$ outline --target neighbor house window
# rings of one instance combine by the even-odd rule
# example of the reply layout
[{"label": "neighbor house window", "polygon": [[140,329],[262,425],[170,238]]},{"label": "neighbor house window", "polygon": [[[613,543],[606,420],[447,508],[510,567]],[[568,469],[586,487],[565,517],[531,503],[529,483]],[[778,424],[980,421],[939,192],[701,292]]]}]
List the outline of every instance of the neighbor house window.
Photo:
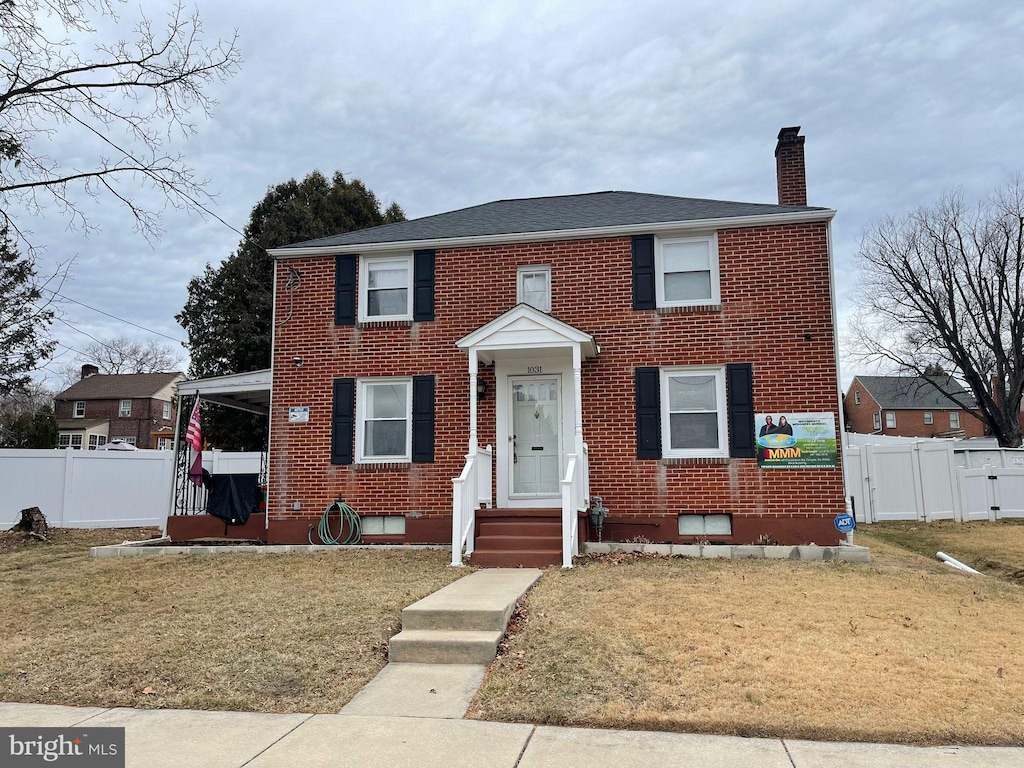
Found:
[{"label": "neighbor house window", "polygon": [[122,399],[120,402],[119,416],[124,417],[130,417],[131,413],[132,401],[129,399]]},{"label": "neighbor house window", "polygon": [[959,413],[952,412],[949,414],[950,426],[951,429],[960,429],[960,418]]},{"label": "neighbor house window", "polygon": [[668,368],[661,371],[662,448],[664,457],[728,457],[728,436],[726,420],[726,405],[724,368]]},{"label": "neighbor house window", "polygon": [[720,303],[717,245],[717,238],[713,236],[667,239],[658,239],[655,253],[657,306],[669,307],[716,304]]},{"label": "neighbor house window", "polygon": [[388,379],[384,380],[362,380],[358,382],[357,399],[357,421],[356,440],[357,462],[407,462],[411,460],[411,379]]},{"label": "neighbor house window", "polygon": [[885,413],[885,421],[887,429],[892,429],[896,427],[896,414],[890,411]]},{"label": "neighbor house window", "polygon": [[873,430],[881,430],[881,418],[880,413],[876,412],[873,415]]},{"label": "neighbor house window", "polygon": [[127,444],[132,445],[136,445],[136,436],[118,436],[110,439],[113,441],[118,441]]},{"label": "neighbor house window", "polygon": [[861,401],[860,392],[855,390],[854,395],[855,404],[858,405],[862,402]]},{"label": "neighbor house window", "polygon": [[105,445],[107,441],[107,436],[103,435],[93,434],[89,435],[88,450],[95,450],[99,447]]},{"label": "neighbor house window", "polygon": [[528,304],[544,312],[551,312],[551,267],[519,267],[517,271],[517,302]]},{"label": "neighbor house window", "polygon": [[171,450],[173,447],[173,438],[160,437],[157,441],[157,450]]},{"label": "neighbor house window", "polygon": [[74,418],[84,418],[85,414],[85,409],[86,405],[85,401],[74,401]]},{"label": "neighbor house window", "polygon": [[83,435],[79,433],[74,434],[70,433],[60,433],[58,436],[58,448],[66,448],[81,449],[83,442]]},{"label": "neighbor house window", "polygon": [[409,256],[371,257],[360,259],[360,271],[359,280],[360,290],[359,303],[360,321],[386,320],[412,320],[412,258],[411,253]]},{"label": "neighbor house window", "polygon": [[933,416],[932,412],[925,411],[923,415],[924,424],[929,425],[933,425]]},{"label": "neighbor house window", "polygon": [[171,418],[171,402],[164,402],[162,405],[162,418],[166,420]]}]

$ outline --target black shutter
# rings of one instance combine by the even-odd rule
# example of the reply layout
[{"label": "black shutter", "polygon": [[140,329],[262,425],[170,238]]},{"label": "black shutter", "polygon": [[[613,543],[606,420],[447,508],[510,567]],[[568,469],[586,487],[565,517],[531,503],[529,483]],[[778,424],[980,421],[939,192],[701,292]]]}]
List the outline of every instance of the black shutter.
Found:
[{"label": "black shutter", "polygon": [[434,462],[434,406],[435,380],[433,375],[413,376],[412,389],[412,462]]},{"label": "black shutter", "polygon": [[650,235],[632,237],[632,270],[633,292],[633,310],[650,310],[656,308],[655,276],[654,237]]},{"label": "black shutter", "polygon": [[430,249],[414,251],[413,316],[414,321],[434,321],[435,250]]},{"label": "black shutter", "polygon": [[756,443],[754,431],[754,417],[752,365],[748,363],[728,364],[726,370],[728,420],[729,428],[729,455],[736,458],[756,458]]},{"label": "black shutter", "polygon": [[357,256],[353,254],[336,256],[335,293],[335,325],[354,325],[356,321],[356,266]]},{"label": "black shutter", "polygon": [[637,459],[657,459],[661,457],[660,369],[656,367],[636,368],[636,419],[637,441]]},{"label": "black shutter", "polygon": [[333,387],[331,464],[351,464],[353,459],[354,416],[355,398],[355,378],[340,378],[334,380]]}]

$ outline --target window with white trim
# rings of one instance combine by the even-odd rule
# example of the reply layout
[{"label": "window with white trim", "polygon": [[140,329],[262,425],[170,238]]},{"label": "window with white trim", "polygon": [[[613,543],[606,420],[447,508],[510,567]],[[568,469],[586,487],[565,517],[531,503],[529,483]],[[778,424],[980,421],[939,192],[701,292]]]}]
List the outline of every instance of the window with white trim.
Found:
[{"label": "window with white trim", "polygon": [[173,439],[166,437],[161,437],[157,439],[157,450],[172,450],[173,446]]},{"label": "window with white trim", "polygon": [[923,414],[923,423],[926,425],[933,425],[933,413],[926,410]]},{"label": "window with white trim", "polygon": [[58,436],[58,448],[66,448],[81,449],[83,442],[83,435],[80,433],[60,433]]},{"label": "window with white trim", "polygon": [[881,416],[879,412],[875,412],[873,415],[873,430],[881,430]]},{"label": "window with white trim", "polygon": [[117,436],[109,439],[112,441],[118,441],[127,444],[132,445],[136,445],[136,436]]},{"label": "window with white trim", "polygon": [[517,302],[527,304],[546,313],[551,313],[551,269],[548,265],[539,267],[518,267],[517,272]]},{"label": "window with white trim", "polygon": [[685,367],[661,369],[662,456],[667,457],[728,457],[727,409],[725,383],[725,369],[721,367]]},{"label": "window with white trim", "polygon": [[130,417],[131,415],[132,403],[131,399],[120,399],[119,416],[122,417]]},{"label": "window with white trim", "polygon": [[859,390],[854,391],[854,398],[856,406],[861,404],[861,398]]},{"label": "window with white trim", "polygon": [[657,307],[677,307],[719,304],[720,300],[717,243],[717,236],[663,239],[657,238],[655,252],[656,284]]},{"label": "window with white trim", "polygon": [[952,412],[949,414],[950,428],[953,429],[960,429],[960,414],[956,412]]},{"label": "window with white trim", "polygon": [[410,254],[360,258],[359,289],[359,321],[396,320],[412,320],[412,295],[413,260]]},{"label": "window with white trim", "polygon": [[84,418],[86,405],[85,401],[74,401],[74,418]]},{"label": "window with white trim", "polygon": [[412,379],[369,379],[358,381],[356,402],[357,408],[356,450],[357,462],[369,463],[376,462],[411,462],[412,436],[411,422],[412,412]]},{"label": "window with white trim", "polygon": [[171,402],[162,402],[162,418],[166,420],[171,418]]},{"label": "window with white trim", "polygon": [[885,413],[885,421],[887,429],[892,429],[896,428],[896,416],[895,412],[890,411]]},{"label": "window with white trim", "polygon": [[88,442],[88,450],[97,450],[97,448],[106,444],[108,436],[96,434],[90,434]]}]

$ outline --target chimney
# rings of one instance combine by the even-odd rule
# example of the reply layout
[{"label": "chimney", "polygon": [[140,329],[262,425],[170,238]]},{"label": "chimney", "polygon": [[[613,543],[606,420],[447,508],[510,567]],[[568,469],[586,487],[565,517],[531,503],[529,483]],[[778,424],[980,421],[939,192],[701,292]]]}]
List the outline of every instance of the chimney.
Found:
[{"label": "chimney", "polygon": [[807,202],[804,151],[805,136],[799,135],[800,126],[782,128],[778,135],[778,142],[776,147],[778,198],[779,205],[796,206],[806,206]]},{"label": "chimney", "polygon": [[97,366],[92,364],[83,364],[81,370],[81,379],[83,380],[91,376],[96,375],[100,372]]}]

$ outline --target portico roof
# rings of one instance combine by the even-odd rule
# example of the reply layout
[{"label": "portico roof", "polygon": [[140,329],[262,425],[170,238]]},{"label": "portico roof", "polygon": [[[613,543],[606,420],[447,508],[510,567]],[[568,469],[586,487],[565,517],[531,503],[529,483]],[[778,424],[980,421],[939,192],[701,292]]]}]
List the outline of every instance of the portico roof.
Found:
[{"label": "portico roof", "polygon": [[264,415],[268,414],[271,396],[271,369],[265,369],[256,371],[180,382],[176,385],[177,394],[181,396],[198,394],[201,399],[241,410]]},{"label": "portico roof", "polygon": [[593,336],[529,305],[521,303],[458,340],[456,344],[459,349],[476,351],[480,360],[487,364],[491,363],[500,352],[522,351],[579,347],[583,359],[593,358],[600,352],[599,347]]}]

